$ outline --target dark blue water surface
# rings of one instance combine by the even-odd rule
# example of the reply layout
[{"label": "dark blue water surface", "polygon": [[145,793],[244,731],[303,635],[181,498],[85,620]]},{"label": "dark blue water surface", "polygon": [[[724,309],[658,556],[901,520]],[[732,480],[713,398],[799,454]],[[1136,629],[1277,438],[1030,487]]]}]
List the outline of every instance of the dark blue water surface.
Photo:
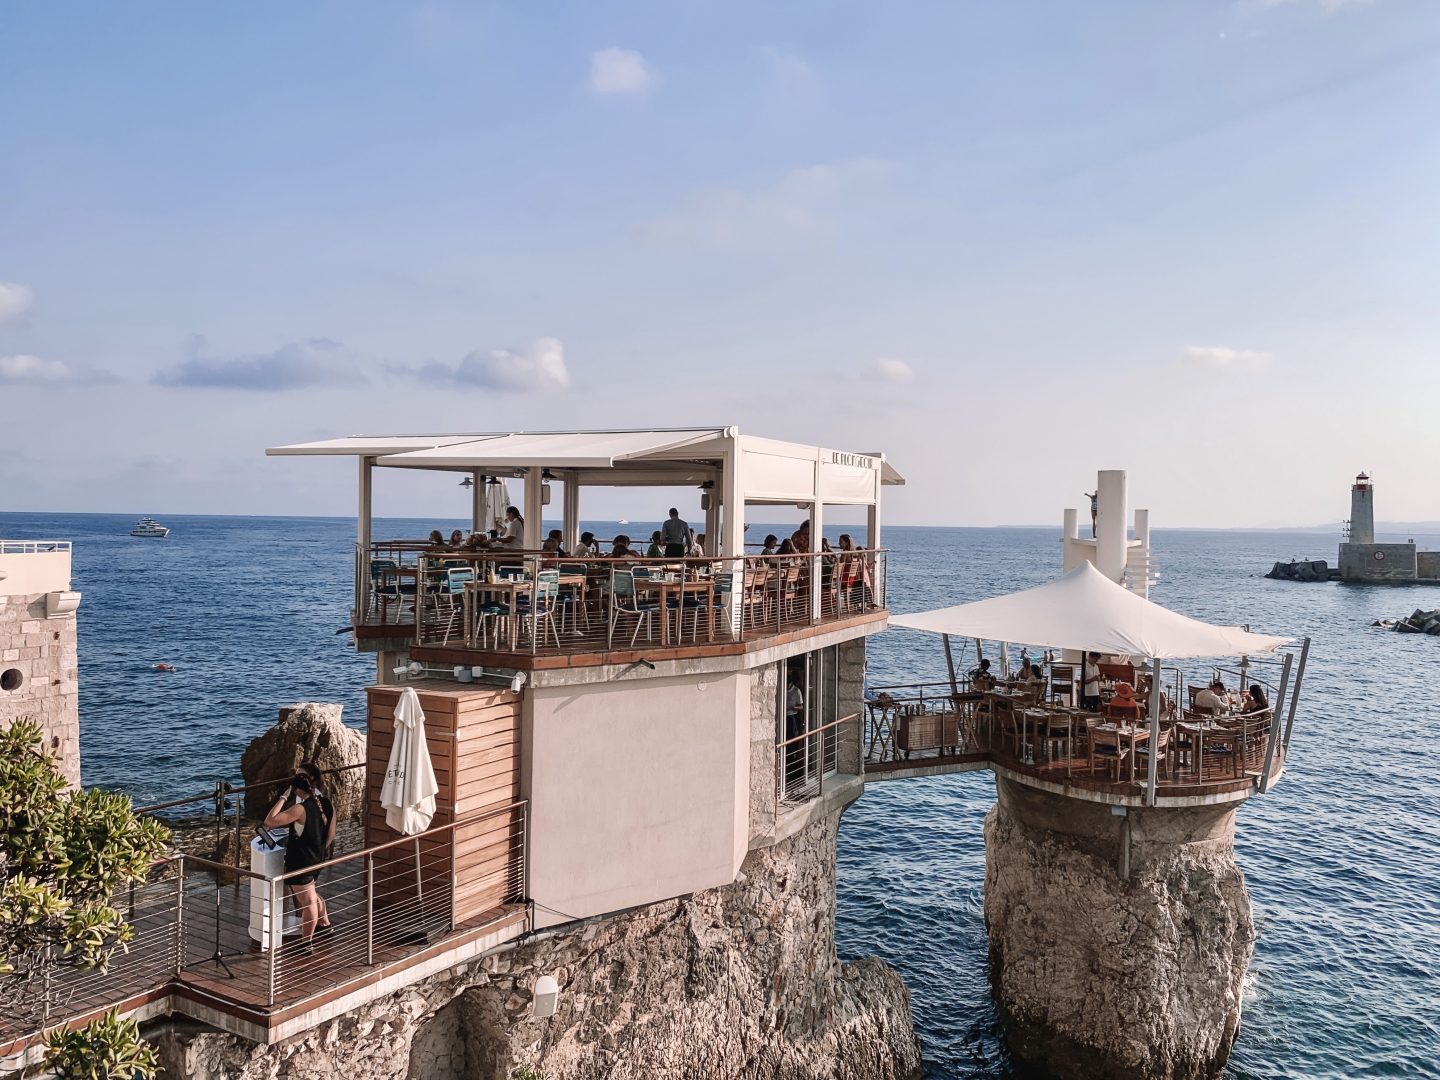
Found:
[{"label": "dark blue water surface", "polygon": [[[1440,721],[1440,638],[1391,634],[1369,626],[1376,619],[1440,605],[1440,589],[1292,584],[1259,577],[1276,557],[1333,555],[1334,539],[1291,534],[1160,531],[1153,539],[1163,576],[1153,598],[1193,616],[1315,639],[1286,776],[1276,789],[1240,810],[1237,846],[1255,907],[1259,934],[1244,1022],[1229,1073],[1234,1078],[1440,1077],[1440,799],[1434,733]],[[79,625],[84,782],[124,790],[143,803],[204,791],[219,777],[235,778],[244,745],[274,721],[278,706],[306,699],[344,702],[350,723],[363,720],[362,687],[375,676],[373,658],[353,651],[345,634],[353,576],[354,522],[337,519],[173,517],[168,541],[131,539],[131,517],[0,514],[0,537],[75,540],[75,586],[84,593]],[[1009,1075],[987,982],[981,823],[993,800],[993,781],[981,773],[876,785],[846,814],[840,835],[838,936],[843,956],[877,954],[900,970],[911,989],[929,1076],[950,1079]],[[1059,532],[1035,529],[933,529],[887,528],[892,610],[907,611],[971,600],[1043,582],[1059,572]],[[944,677],[937,640],[898,629],[871,641],[870,682],[878,684]],[[395,521],[380,532],[416,536],[452,523]],[[173,674],[153,671],[160,660],[178,666]]]}]

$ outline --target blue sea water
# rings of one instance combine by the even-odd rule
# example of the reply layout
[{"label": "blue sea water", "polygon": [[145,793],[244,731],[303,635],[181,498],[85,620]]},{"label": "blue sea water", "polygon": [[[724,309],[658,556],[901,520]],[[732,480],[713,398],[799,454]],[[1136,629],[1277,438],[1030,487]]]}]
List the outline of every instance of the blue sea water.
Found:
[{"label": "blue sea water", "polygon": [[[1242,1031],[1227,1075],[1234,1078],[1440,1077],[1440,773],[1434,768],[1440,638],[1391,634],[1371,627],[1373,620],[1440,605],[1440,589],[1307,585],[1268,581],[1258,576],[1277,558],[1332,553],[1334,538],[1278,533],[1157,531],[1152,541],[1164,575],[1153,598],[1187,614],[1315,639],[1286,776],[1274,791],[1241,809],[1236,844],[1255,907],[1259,933]],[[169,517],[175,532],[165,541],[131,539],[131,518],[99,515],[0,514],[0,537],[75,540],[74,583],[84,594],[79,622],[83,779],[151,802],[208,790],[216,778],[235,778],[244,745],[273,722],[279,705],[306,699],[342,701],[352,724],[363,718],[362,687],[375,676],[373,658],[353,651],[345,634],[352,581],[353,522],[339,519]],[[990,997],[982,911],[984,815],[993,801],[993,780],[981,773],[877,785],[846,813],[840,834],[837,933],[842,956],[878,955],[899,969],[912,991],[928,1076],[947,1079],[1011,1076]],[[1044,582],[1058,572],[1058,532],[1039,529],[935,529],[889,528],[891,609],[905,611],[961,602]],[[871,683],[943,678],[943,656],[928,636],[895,630],[871,641]],[[415,536],[450,523],[389,521],[384,531]],[[152,670],[160,660],[177,666],[172,674]]]}]

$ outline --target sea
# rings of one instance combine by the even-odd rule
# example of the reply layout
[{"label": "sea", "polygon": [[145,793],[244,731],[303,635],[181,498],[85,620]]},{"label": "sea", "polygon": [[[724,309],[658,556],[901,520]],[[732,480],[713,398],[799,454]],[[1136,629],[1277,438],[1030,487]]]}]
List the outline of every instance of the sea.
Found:
[{"label": "sea", "polygon": [[[1151,597],[1190,616],[1313,640],[1285,777],[1271,792],[1248,801],[1239,812],[1236,847],[1255,909],[1258,939],[1247,983],[1243,1025],[1225,1076],[1236,1078],[1440,1077],[1440,637],[1394,634],[1371,624],[1440,603],[1440,588],[1289,583],[1262,577],[1275,559],[1333,556],[1338,537],[1297,532],[1154,531],[1152,543],[1162,576]],[[0,537],[74,540],[74,585],[84,596],[79,615],[83,782],[126,792],[142,805],[212,790],[216,779],[235,779],[245,744],[275,721],[279,706],[299,700],[340,701],[351,724],[363,726],[363,686],[375,676],[374,658],[353,651],[346,630],[353,578],[354,523],[346,519],[170,516],[167,541],[130,538],[131,516],[0,513]],[[928,1078],[1017,1077],[1004,1049],[990,991],[983,913],[983,819],[995,797],[988,773],[876,784],[845,814],[839,836],[837,941],[842,958],[877,955],[898,969],[910,988]],[[1042,583],[1059,573],[1059,530],[888,527],[890,608],[903,612],[960,603]],[[937,638],[893,629],[871,640],[870,685],[942,679],[946,668]],[[464,522],[382,520],[375,535],[420,536]],[[605,536],[615,523],[586,524]]]}]

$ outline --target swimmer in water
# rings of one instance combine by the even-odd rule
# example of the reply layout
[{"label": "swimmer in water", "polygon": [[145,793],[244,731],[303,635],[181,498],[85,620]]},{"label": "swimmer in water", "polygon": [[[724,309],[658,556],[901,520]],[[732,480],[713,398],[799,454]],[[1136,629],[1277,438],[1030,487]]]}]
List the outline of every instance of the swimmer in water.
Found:
[{"label": "swimmer in water", "polygon": [[171,672],[176,670],[171,664],[160,662],[153,665],[154,671]]}]

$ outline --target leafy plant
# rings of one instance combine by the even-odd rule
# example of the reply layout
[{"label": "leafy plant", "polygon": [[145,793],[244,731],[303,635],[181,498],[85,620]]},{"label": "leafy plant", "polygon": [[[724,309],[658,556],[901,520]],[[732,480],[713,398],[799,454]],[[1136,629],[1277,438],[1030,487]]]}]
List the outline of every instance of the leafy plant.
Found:
[{"label": "leafy plant", "polygon": [[[134,933],[111,899],[130,886],[143,883],[153,862],[164,853],[170,834],[159,822],[135,816],[129,798],[104,792],[71,790],[43,745],[42,728],[30,719],[20,719],[0,731],[0,1006],[12,1012],[30,1012],[37,994],[48,993],[48,975],[61,964],[103,970],[116,949],[125,950]],[[57,1055],[51,1066],[68,1075],[91,1077],[149,1076],[141,1066],[146,1059],[134,1024],[111,1015],[78,1031],[52,1034],[49,1054]]]},{"label": "leafy plant", "polygon": [[47,1039],[45,1065],[67,1080],[151,1080],[159,1071],[158,1056],[154,1047],[140,1038],[134,1021],[120,1018],[117,1010],[112,1010],[103,1017],[77,1030],[57,1029]]},{"label": "leafy plant", "polygon": [[544,1074],[537,1069],[531,1066],[526,1065],[516,1068],[511,1075],[511,1080],[545,1080]]}]

